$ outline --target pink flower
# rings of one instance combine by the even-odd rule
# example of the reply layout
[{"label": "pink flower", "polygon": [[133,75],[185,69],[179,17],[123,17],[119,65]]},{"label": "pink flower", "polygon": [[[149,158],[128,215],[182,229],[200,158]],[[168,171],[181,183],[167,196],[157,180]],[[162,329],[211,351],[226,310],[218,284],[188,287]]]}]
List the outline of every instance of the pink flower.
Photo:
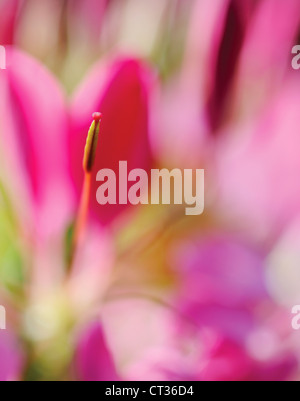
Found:
[{"label": "pink flower", "polygon": [[178,308],[185,318],[179,317],[178,322],[178,332],[179,336],[194,338],[195,334],[189,334],[193,325],[198,336],[199,348],[198,370],[197,380],[227,381],[246,380],[286,380],[295,370],[297,364],[295,359],[291,353],[280,347],[280,335],[275,324],[267,323],[274,312],[277,306],[273,304],[266,290],[264,271],[265,267],[263,255],[245,242],[232,236],[225,236],[221,234],[201,237],[178,249],[175,254],[175,258],[179,281],[179,291],[176,296]]},{"label": "pink flower", "polygon": [[76,355],[76,364],[79,380],[84,381],[116,381],[120,380],[111,353],[109,349],[100,323],[96,322],[88,327],[80,337]]},{"label": "pink flower", "polygon": [[[295,233],[292,229],[274,249],[274,240],[300,213],[300,186],[297,174],[300,169],[298,129],[299,78],[291,68],[291,50],[299,33],[300,19],[300,0],[200,0],[189,3],[193,6],[165,5],[155,11],[159,27],[167,34],[162,47],[160,35],[146,33],[137,43],[127,34],[132,15],[142,15],[144,8],[123,8],[129,17],[108,6],[113,0],[46,1],[40,8],[36,1],[28,2],[21,26],[16,26],[21,0],[0,1],[0,45],[5,44],[7,52],[7,70],[0,72],[0,217],[4,216],[0,269],[6,303],[18,306],[18,311],[8,310],[12,330],[0,333],[0,380],[16,380],[33,375],[41,366],[43,376],[54,376],[56,370],[81,381],[156,380],[236,381],[287,380],[297,375],[297,333],[292,332],[290,312],[277,304],[287,305],[292,296],[297,298],[297,289],[286,274],[285,256],[293,252],[287,267],[292,278],[298,254],[293,249]],[[117,176],[117,199],[119,194],[119,161],[126,161],[129,169],[140,168],[149,172],[157,156],[159,151],[163,167],[206,168],[206,213],[201,220],[180,217],[173,206],[155,212],[148,208],[137,223],[130,221],[124,232],[115,231],[133,212],[125,198],[115,205],[99,206],[95,194],[102,183],[96,181],[97,171],[111,168]],[[164,92],[158,93],[155,74],[145,61],[133,56],[109,56],[94,65],[68,103],[61,85],[39,62],[20,50],[6,45],[19,38],[22,46],[50,61],[57,75],[68,78],[65,82],[68,86],[92,59],[110,46],[112,29],[118,19],[122,38],[115,46],[153,47],[153,56],[167,74],[179,65],[179,42],[171,44],[170,28],[191,9],[191,17],[182,64],[176,76],[164,75]],[[85,162],[85,177],[82,160],[92,114],[94,121],[90,136],[99,138],[94,167],[91,175]],[[33,348],[28,372],[24,372],[23,349],[15,335],[17,326]],[[81,323],[87,313],[101,311],[101,318],[85,326],[74,343],[73,319]],[[40,23],[40,35],[33,36],[29,27],[36,18]],[[59,29],[49,42],[52,25]],[[153,114],[160,124],[153,129]],[[53,349],[59,354],[53,359]]]},{"label": "pink flower", "polygon": [[[223,127],[223,135],[216,149],[217,178],[219,190],[217,202],[225,213],[239,225],[238,221],[243,221],[244,228],[249,229],[260,238],[273,239],[279,232],[299,211],[299,202],[300,188],[297,184],[296,172],[299,167],[297,149],[299,145],[297,133],[298,118],[296,105],[299,100],[298,79],[294,75],[290,63],[291,51],[300,26],[300,3],[296,0],[290,0],[284,3],[265,0],[258,4],[241,53],[227,126]],[[275,30],[273,21],[279,21]]]},{"label": "pink flower", "polygon": [[[246,34],[255,10],[255,3],[250,0],[243,1],[231,0],[217,0],[213,4],[208,0],[195,1],[192,11],[183,65],[176,80],[171,81],[161,98],[161,130],[155,140],[158,150],[162,152],[163,157],[176,163],[180,162],[185,166],[199,164],[199,157],[204,157],[208,150],[207,142],[219,129],[222,125],[234,85],[235,77]],[[168,147],[171,142],[173,147]]]},{"label": "pink flower", "polygon": [[[62,255],[62,245],[66,229],[76,212],[79,200],[72,191],[74,181],[77,195],[81,190],[83,173],[82,163],[87,133],[94,111],[101,110],[103,117],[92,188],[92,207],[94,222],[111,223],[127,207],[101,208],[96,202],[96,184],[95,175],[98,169],[105,168],[117,169],[119,161],[127,161],[129,168],[141,167],[147,170],[151,167],[151,155],[149,141],[149,101],[152,82],[152,72],[139,60],[124,58],[106,65],[97,64],[90,75],[77,93],[69,111],[65,101],[63,91],[51,74],[35,60],[22,52],[13,48],[7,48],[7,69],[0,74],[0,134],[2,163],[8,167],[3,170],[3,182],[17,212],[18,228],[31,245],[31,289],[36,296],[46,293],[60,282],[62,272],[65,267]],[[89,296],[91,302],[99,296],[98,280],[106,275],[100,269],[109,265],[104,251],[100,264],[94,254],[100,250],[95,244],[100,239],[99,228],[87,232],[87,240],[82,243],[83,248],[78,251],[80,264],[68,282],[70,299],[74,294],[74,303],[82,295],[77,286],[84,282],[96,293]],[[86,347],[79,358],[80,371],[83,379],[116,378],[117,374],[110,359],[100,327],[95,325],[88,336]],[[8,367],[7,378],[14,378],[17,365],[14,353],[8,348],[4,358]],[[90,244],[93,244],[93,261],[89,262]],[[104,364],[102,369],[98,364],[100,355]],[[90,358],[94,358],[93,366],[88,368]],[[93,346],[100,350],[97,355],[94,351]],[[86,271],[82,268],[88,264]]]},{"label": "pink flower", "polygon": [[[299,168],[297,128],[298,124],[297,107],[299,100],[298,78],[291,67],[291,50],[295,43],[300,25],[300,3],[296,0],[289,0],[283,3],[270,0],[263,0],[259,2],[242,2],[230,0],[217,2],[213,7],[209,1],[197,1],[193,15],[187,47],[186,59],[179,84],[171,85],[170,94],[164,99],[163,131],[157,141],[163,149],[163,157],[180,164],[206,167],[214,179],[209,181],[217,195],[212,200],[213,205],[232,221],[260,238],[272,238],[299,213],[300,189],[296,175]],[[179,115],[174,125],[174,115]],[[173,149],[168,149],[170,141]],[[274,21],[278,21],[275,30]]]},{"label": "pink flower", "polygon": [[[0,108],[2,141],[6,144],[8,162],[14,164],[20,174],[16,178],[21,196],[36,205],[35,212],[43,210],[42,220],[48,215],[47,222],[51,225],[70,219],[72,211],[70,206],[68,165],[70,165],[77,195],[81,193],[83,176],[82,163],[85,142],[93,111],[101,110],[104,116],[102,125],[93,178],[91,209],[98,220],[104,223],[110,223],[127,205],[100,207],[96,201],[96,172],[102,168],[110,168],[117,171],[119,161],[127,161],[129,169],[139,167],[148,170],[151,165],[151,154],[149,142],[149,99],[152,80],[152,74],[142,62],[132,59],[124,59],[107,65],[97,64],[87,79],[81,86],[74,98],[71,109],[71,129],[68,125],[68,113],[62,90],[51,75],[38,63],[28,56],[18,51],[8,49],[7,54],[8,69],[1,74],[0,81],[2,95]],[[32,76],[34,76],[36,85],[32,85]],[[55,219],[50,215],[50,211],[55,213]],[[60,211],[54,206],[60,203]]]},{"label": "pink flower", "polygon": [[[270,0],[255,1],[219,0],[212,5],[209,0],[195,1],[195,8],[192,14],[183,67],[176,78],[170,81],[161,99],[160,113],[162,122],[159,134],[153,139],[163,158],[177,164],[198,166],[201,159],[202,168],[205,162],[211,164],[214,159],[215,145],[219,138],[241,134],[240,127],[245,127],[249,122],[258,119],[285,83],[287,70],[291,70],[290,65],[291,50],[296,41],[300,20],[300,3],[296,0],[289,0],[283,3]],[[279,21],[275,30],[274,21]],[[168,147],[171,142],[173,148]]]}]

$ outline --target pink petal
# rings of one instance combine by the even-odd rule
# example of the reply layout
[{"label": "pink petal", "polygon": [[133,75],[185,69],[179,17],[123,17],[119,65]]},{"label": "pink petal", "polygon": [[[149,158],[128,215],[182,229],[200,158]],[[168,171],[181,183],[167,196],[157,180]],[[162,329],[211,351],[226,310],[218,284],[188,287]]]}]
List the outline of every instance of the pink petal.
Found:
[{"label": "pink petal", "polygon": [[160,132],[154,139],[157,150],[165,160],[187,167],[199,166],[199,161],[210,157],[209,147],[212,136],[220,127],[228,110],[233,92],[238,67],[245,37],[255,10],[255,3],[251,0],[242,1],[232,0],[217,0],[212,3],[208,0],[195,1],[192,13],[183,67],[180,76],[175,78],[170,87],[165,90],[162,98],[159,112],[162,120]]},{"label": "pink petal", "polygon": [[11,381],[19,379],[20,377],[22,366],[22,357],[19,345],[16,340],[13,334],[7,330],[6,331],[0,330],[0,381]]},{"label": "pink petal", "polygon": [[296,359],[290,355],[282,355],[277,358],[264,362],[257,361],[250,356],[244,348],[233,342],[226,339],[221,339],[207,352],[206,357],[202,363],[203,368],[200,372],[201,379],[207,381],[283,381],[288,379],[295,370],[297,366]]},{"label": "pink petal", "polygon": [[15,34],[15,29],[18,10],[20,4],[20,0],[0,0],[0,45],[9,45],[13,43]]},{"label": "pink petal", "polygon": [[[48,215],[43,217],[52,226],[59,225],[65,213],[65,201],[68,187],[66,177],[67,153],[66,149],[67,117],[64,99],[60,88],[53,77],[36,60],[17,50],[12,48],[7,50],[7,69],[1,72],[0,82],[1,98],[0,110],[1,118],[1,137],[7,158],[15,178],[23,187],[23,195],[26,196],[38,206],[37,213],[41,210],[47,208]],[[60,204],[60,208],[57,208],[56,204]],[[51,214],[55,212],[55,219]]]},{"label": "pink petal", "polygon": [[226,340],[222,340],[216,344],[214,348],[208,353],[207,361],[203,363],[204,367],[199,376],[205,381],[242,381],[247,380],[247,378],[251,373],[254,367],[254,363],[244,350],[244,349],[233,342]]},{"label": "pink petal", "polygon": [[[176,304],[183,314],[200,329],[208,327],[216,330],[232,340],[243,343],[249,332],[255,328],[256,322],[252,311],[259,303],[268,299],[264,281],[264,269],[263,256],[253,248],[241,240],[229,234],[220,234],[211,234],[191,240],[185,245],[177,246],[173,256],[173,263],[178,275],[179,289],[175,299]],[[180,323],[178,327],[182,326],[180,330],[184,328]]]},{"label": "pink petal", "polygon": [[71,26],[74,30],[73,35],[75,35],[82,30],[82,34],[88,34],[88,40],[96,41],[96,44],[99,39],[100,33],[102,28],[103,18],[104,17],[106,8],[110,0],[76,0],[75,2],[72,0],[68,1],[69,11],[69,18],[71,21]]},{"label": "pink petal", "polygon": [[254,112],[260,111],[265,102],[273,96],[281,87],[285,74],[292,72],[291,63],[291,50],[295,43],[300,26],[300,2],[297,0],[288,0],[283,2],[270,0],[264,0],[257,3],[257,7],[247,34],[243,48],[237,80],[237,93],[235,109],[235,114],[237,118],[247,115],[252,118]]},{"label": "pink petal", "polygon": [[76,359],[76,363],[79,379],[82,381],[116,381],[120,380],[115,367],[113,359],[107,345],[101,325],[97,322],[90,326],[81,337],[77,351]]},{"label": "pink petal", "polygon": [[280,357],[272,361],[270,361],[261,364],[257,364],[255,368],[252,373],[248,379],[248,381],[265,381],[274,382],[290,380],[293,374],[296,373],[298,364],[296,358],[292,355],[287,354]]},{"label": "pink petal", "polygon": [[266,294],[263,271],[264,267],[263,256],[242,241],[229,234],[225,235],[219,234],[210,234],[177,248],[174,258],[176,268],[179,275],[182,289],[188,299],[193,300],[197,303],[210,304],[208,303],[231,307],[238,307],[251,305],[265,298]]},{"label": "pink petal", "polygon": [[127,161],[129,171],[135,168],[141,168],[148,171],[151,165],[151,155],[149,141],[149,98],[153,76],[149,70],[142,62],[132,59],[123,59],[109,64],[105,66],[101,63],[96,65],[76,94],[71,109],[72,127],[69,137],[69,142],[71,158],[71,171],[77,194],[80,195],[83,179],[82,162],[85,143],[93,112],[101,110],[103,117],[92,181],[92,200],[91,205],[93,213],[101,223],[106,224],[115,219],[128,205],[114,205],[98,206],[96,199],[96,192],[99,186],[95,179],[98,171],[104,168],[112,169],[118,177],[119,161]]},{"label": "pink petal", "polygon": [[243,222],[243,226],[252,229],[255,235],[269,235],[274,236],[299,213],[300,197],[300,186],[298,176],[300,168],[299,150],[300,144],[298,131],[299,119],[299,78],[292,80],[282,87],[281,91],[265,110],[263,115],[246,126],[226,143],[222,143],[218,151],[220,198],[223,206],[231,217],[236,216],[236,221]]},{"label": "pink petal", "polygon": [[225,101],[230,93],[235,74],[248,26],[250,24],[255,4],[251,1],[247,0],[242,2],[234,0],[217,0],[212,5],[210,1],[206,0],[196,2],[195,10],[192,15],[192,20],[187,49],[186,60],[186,79],[190,84],[191,87],[199,91],[203,104],[199,106],[199,114],[201,106],[207,108],[207,116],[212,129],[218,128],[224,113]]}]

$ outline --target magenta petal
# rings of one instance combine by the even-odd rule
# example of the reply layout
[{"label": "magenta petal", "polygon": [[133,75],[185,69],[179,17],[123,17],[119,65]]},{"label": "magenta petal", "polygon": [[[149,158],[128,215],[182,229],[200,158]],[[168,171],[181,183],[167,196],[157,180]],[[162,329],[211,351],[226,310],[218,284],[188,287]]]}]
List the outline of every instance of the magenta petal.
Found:
[{"label": "magenta petal", "polygon": [[180,278],[181,286],[185,295],[190,299],[198,303],[208,303],[231,307],[236,307],[251,305],[265,298],[266,294],[264,279],[264,270],[263,257],[257,252],[242,241],[229,235],[215,234],[211,234],[183,246],[176,252],[175,257],[177,268]]},{"label": "magenta petal", "polygon": [[233,135],[232,140],[220,147],[218,156],[220,193],[223,206],[234,215],[243,222],[244,226],[252,229],[256,234],[274,236],[294,218],[298,215],[300,202],[300,186],[298,176],[300,165],[299,152],[300,140],[298,132],[299,118],[299,104],[300,96],[298,79],[294,79],[283,86],[280,93],[266,109],[263,115],[258,120],[253,122],[237,135]]},{"label": "magenta petal", "polygon": [[15,28],[18,10],[20,4],[20,0],[1,0],[0,3],[0,45],[8,45],[12,44],[14,40]]},{"label": "magenta petal", "polygon": [[203,363],[204,367],[200,374],[201,379],[205,381],[244,381],[249,377],[255,367],[254,362],[247,354],[244,349],[232,341],[221,339],[210,351],[207,356],[207,360]]},{"label": "magenta petal", "polygon": [[187,45],[186,63],[184,72],[186,76],[185,80],[195,91],[199,91],[199,97],[201,103],[198,112],[200,116],[201,107],[206,109],[208,121],[213,130],[218,128],[224,113],[225,102],[230,92],[234,79],[246,33],[252,17],[255,8],[253,1],[247,0],[241,2],[234,0],[216,0],[213,5],[207,0],[195,2],[195,8],[192,14],[191,27]]},{"label": "magenta petal", "polygon": [[19,379],[20,377],[22,365],[22,357],[19,346],[16,340],[11,332],[7,331],[0,331],[0,381],[11,381]]},{"label": "magenta petal", "polygon": [[114,205],[98,206],[96,199],[96,192],[99,185],[96,181],[96,175],[99,170],[105,168],[112,169],[118,177],[119,161],[127,161],[129,171],[135,168],[141,168],[149,171],[151,164],[151,154],[149,140],[149,100],[151,85],[153,77],[150,71],[142,62],[132,59],[126,59],[104,66],[100,63],[94,68],[75,96],[71,112],[72,126],[69,138],[69,142],[71,157],[71,171],[77,194],[80,194],[83,179],[82,162],[84,148],[88,129],[91,123],[93,112],[100,111],[103,115],[99,140],[92,180],[92,200],[91,205],[93,213],[101,223],[108,224],[125,209],[126,205]]},{"label": "magenta petal", "polygon": [[292,376],[297,370],[298,362],[295,356],[291,354],[286,354],[280,358],[260,364],[257,364],[251,375],[248,379],[248,381],[266,381],[273,382],[284,381],[289,380]]},{"label": "magenta petal", "polygon": [[243,347],[227,339],[220,339],[215,345],[207,354],[203,364],[203,369],[200,373],[201,380],[212,381],[283,381],[288,379],[295,371],[297,364],[296,359],[291,355],[286,354],[271,360],[264,362],[258,361],[252,358]]},{"label": "magenta petal", "polygon": [[120,380],[116,370],[112,356],[107,346],[102,327],[101,327],[100,323],[96,322],[88,328],[81,338],[78,347],[76,357],[76,365],[80,381],[116,381]]},{"label": "magenta petal", "polygon": [[190,242],[186,245],[178,248],[175,253],[174,260],[180,284],[176,302],[181,311],[200,328],[210,327],[235,341],[242,343],[250,331],[255,328],[255,320],[253,314],[253,308],[260,302],[268,299],[264,281],[264,270],[263,257],[257,251],[233,236],[220,234],[211,234]]},{"label": "magenta petal", "polygon": [[78,30],[81,29],[81,34],[86,33],[89,40],[94,41],[98,44],[99,37],[103,24],[103,17],[104,17],[106,8],[110,0],[80,0],[72,1],[72,0],[68,2],[69,10],[69,18],[71,21],[71,27],[75,30],[71,33],[76,36],[78,34]]},{"label": "magenta petal", "polygon": [[[23,176],[22,182],[26,187],[28,195],[32,198],[39,209],[63,201],[67,188],[66,174],[67,168],[66,134],[68,121],[64,99],[61,89],[49,72],[36,61],[22,52],[12,48],[7,48],[7,69],[1,72],[0,83],[1,98],[0,109],[0,124],[1,140],[6,148],[6,153],[13,154],[14,165],[10,167],[16,176],[16,180]],[[59,221],[58,211],[55,219],[51,219],[53,223]],[[60,204],[62,211],[64,202]]]},{"label": "magenta petal", "polygon": [[297,0],[289,0],[282,2],[270,0],[259,1],[246,37],[241,56],[239,71],[237,79],[236,114],[236,118],[246,115],[253,119],[253,113],[257,113],[260,109],[276,92],[281,90],[282,81],[286,74],[292,72],[291,63],[291,49],[297,42],[297,37],[300,27],[300,2]]},{"label": "magenta petal", "polygon": [[284,2],[275,2],[272,0],[264,0],[258,3],[257,9],[247,36],[243,53],[243,66],[248,74],[263,73],[267,73],[279,67],[284,69],[289,63],[291,51],[298,32],[300,21],[300,4],[298,0],[287,0]]}]

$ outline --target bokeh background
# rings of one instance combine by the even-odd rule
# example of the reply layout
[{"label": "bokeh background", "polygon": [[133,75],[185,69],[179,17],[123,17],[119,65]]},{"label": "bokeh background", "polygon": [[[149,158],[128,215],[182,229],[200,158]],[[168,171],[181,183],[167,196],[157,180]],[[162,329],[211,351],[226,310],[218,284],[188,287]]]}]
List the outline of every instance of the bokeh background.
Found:
[{"label": "bokeh background", "polygon": [[[0,380],[48,380],[120,380],[270,381],[300,380],[300,332],[292,329],[292,306],[300,304],[300,132],[300,73],[291,69],[292,47],[300,42],[300,1],[294,0],[0,0],[0,44],[6,47],[7,69],[0,71],[0,302],[7,310],[7,331],[0,331]],[[72,233],[77,214],[83,178],[82,167],[83,149],[92,114],[101,110],[103,118],[94,174],[101,168],[116,168],[119,160],[127,160],[130,168],[204,168],[206,176],[205,213],[200,216],[185,216],[183,206],[98,206],[95,197],[97,186],[93,179],[88,223],[71,269],[69,263]]]}]

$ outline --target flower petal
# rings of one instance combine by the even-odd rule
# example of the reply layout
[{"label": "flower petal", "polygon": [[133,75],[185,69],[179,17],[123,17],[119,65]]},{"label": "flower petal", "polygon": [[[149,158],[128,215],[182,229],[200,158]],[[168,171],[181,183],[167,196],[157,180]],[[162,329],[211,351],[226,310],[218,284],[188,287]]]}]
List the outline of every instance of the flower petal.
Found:
[{"label": "flower petal", "polygon": [[243,226],[253,230],[256,236],[264,236],[269,235],[273,238],[299,213],[300,197],[300,187],[298,177],[298,172],[300,168],[299,154],[298,150],[300,145],[298,132],[299,116],[298,106],[299,102],[299,78],[292,79],[283,86],[280,92],[265,109],[263,115],[253,121],[248,125],[243,125],[243,130],[232,136],[230,140],[221,144],[218,150],[220,197],[223,207],[233,216],[243,222]]},{"label": "flower petal", "polygon": [[96,322],[88,328],[80,340],[77,352],[76,361],[78,374],[81,381],[118,381],[119,377],[116,371],[115,365],[109,350],[107,346],[103,331],[100,323]]},{"label": "flower petal", "polygon": [[17,15],[18,9],[20,4],[20,0],[1,0],[0,3],[0,45],[8,45],[12,44],[14,40],[15,30],[15,26]]},{"label": "flower petal", "polygon": [[[1,117],[0,127],[2,146],[8,159],[8,164],[22,187],[22,198],[27,197],[29,204],[32,200],[36,206],[37,215],[43,209],[47,208],[48,216],[44,215],[43,219],[47,219],[50,226],[59,225],[65,211],[65,205],[68,185],[66,179],[67,153],[66,149],[67,117],[63,94],[55,79],[35,60],[18,50],[9,47],[7,51],[7,69],[1,73],[0,81],[1,99],[0,111]],[[55,207],[58,203],[62,206],[60,210]],[[53,217],[52,212],[55,212],[55,220]]]},{"label": "flower petal", "polygon": [[284,77],[290,72],[292,72],[291,64],[291,50],[295,43],[300,27],[300,2],[297,0],[288,0],[284,2],[269,0],[264,0],[259,2],[253,16],[251,24],[247,33],[242,51],[236,86],[237,90],[235,102],[235,117],[239,119],[244,117],[253,118],[253,113],[257,113],[265,104],[270,98],[280,90]]},{"label": "flower petal", "polygon": [[22,358],[19,346],[13,334],[9,331],[4,331],[0,330],[0,381],[10,381],[17,380],[20,376],[22,365]]},{"label": "flower petal", "polygon": [[104,224],[110,223],[125,209],[127,205],[112,205],[98,206],[96,199],[97,188],[96,175],[99,170],[106,168],[111,169],[119,176],[119,161],[127,161],[129,171],[135,168],[141,168],[148,171],[151,165],[151,154],[149,140],[149,100],[151,84],[153,76],[147,67],[140,61],[133,59],[124,59],[111,63],[106,68],[101,64],[97,65],[75,95],[71,111],[72,125],[69,140],[71,159],[71,171],[77,193],[79,196],[83,180],[82,161],[86,138],[93,112],[99,111],[104,115],[101,124],[99,140],[92,180],[92,210],[99,221]]}]

